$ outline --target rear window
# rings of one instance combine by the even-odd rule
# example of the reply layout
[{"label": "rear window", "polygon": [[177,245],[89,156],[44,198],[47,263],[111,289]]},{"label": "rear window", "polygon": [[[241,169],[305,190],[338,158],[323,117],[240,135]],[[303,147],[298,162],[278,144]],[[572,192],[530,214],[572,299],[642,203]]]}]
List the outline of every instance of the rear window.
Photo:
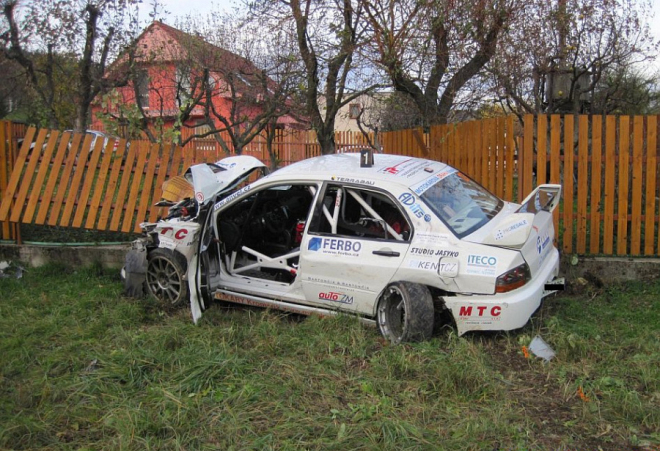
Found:
[{"label": "rear window", "polygon": [[457,237],[461,238],[470,234],[488,223],[502,208],[503,202],[484,188],[463,174],[456,172],[444,178],[423,192],[420,197],[435,214],[441,218]]}]

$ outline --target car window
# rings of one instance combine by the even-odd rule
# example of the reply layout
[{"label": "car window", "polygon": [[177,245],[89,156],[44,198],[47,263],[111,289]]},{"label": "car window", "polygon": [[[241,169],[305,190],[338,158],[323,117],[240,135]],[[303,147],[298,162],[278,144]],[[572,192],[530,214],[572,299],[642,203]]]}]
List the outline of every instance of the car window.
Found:
[{"label": "car window", "polygon": [[501,210],[503,202],[484,188],[462,173],[456,172],[444,178],[423,192],[420,197],[436,215],[440,217],[459,238],[467,235],[480,228],[488,222]]},{"label": "car window", "polygon": [[328,184],[323,195],[319,198],[309,230],[312,233],[322,233],[333,234],[350,237],[359,237],[388,240],[408,241],[411,233],[411,227],[405,216],[393,201],[384,193],[347,186]]}]

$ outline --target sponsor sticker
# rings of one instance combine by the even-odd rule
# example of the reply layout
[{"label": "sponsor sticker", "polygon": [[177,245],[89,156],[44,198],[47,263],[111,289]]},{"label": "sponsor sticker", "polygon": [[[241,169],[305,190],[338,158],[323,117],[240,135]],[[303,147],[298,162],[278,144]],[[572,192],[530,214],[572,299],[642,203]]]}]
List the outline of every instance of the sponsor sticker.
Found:
[{"label": "sponsor sticker", "polygon": [[331,180],[346,183],[350,183],[368,185],[372,186],[376,183],[374,181],[370,180],[361,179],[344,177],[335,176],[331,176]]},{"label": "sponsor sticker", "polygon": [[470,254],[472,255],[468,255],[467,262],[467,273],[474,275],[485,275],[492,276],[496,275],[497,258],[493,256],[479,255]]},{"label": "sponsor sticker", "polygon": [[417,202],[417,200],[413,194],[406,192],[399,196],[399,201],[404,205],[411,211],[413,215],[420,219],[423,218],[427,222],[431,222],[431,216],[426,213],[420,202]]},{"label": "sponsor sticker", "polygon": [[333,286],[338,286],[349,289],[353,289],[366,291],[370,289],[367,285],[339,280],[334,280],[322,278],[314,277],[306,277],[305,280],[311,282],[323,284]]},{"label": "sponsor sticker", "polygon": [[344,293],[331,291],[326,292],[320,292],[318,295],[318,299],[328,301],[334,302],[338,302],[344,304],[353,304],[354,301],[352,296],[349,296]]},{"label": "sponsor sticker", "polygon": [[204,195],[201,191],[197,191],[195,195],[197,201],[201,203],[202,202],[204,201]]},{"label": "sponsor sticker", "polygon": [[226,169],[230,169],[235,167],[238,164],[236,163],[229,163],[217,162],[216,164]]},{"label": "sponsor sticker", "polygon": [[176,243],[172,238],[165,236],[161,235],[158,239],[159,241],[159,247],[169,249],[175,249],[176,245]]},{"label": "sponsor sticker", "polygon": [[495,240],[500,240],[504,238],[515,231],[529,224],[526,218],[521,220],[502,229],[498,229],[495,235]]},{"label": "sponsor sticker", "polygon": [[214,205],[214,211],[217,210],[229,202],[230,202],[251,189],[251,185],[247,185],[234,193],[221,200]]},{"label": "sponsor sticker", "polygon": [[453,168],[448,168],[450,169],[445,169],[427,178],[417,185],[412,187],[412,190],[416,193],[414,194],[420,195],[448,176],[453,174],[457,172],[457,170]]},{"label": "sponsor sticker", "polygon": [[410,268],[423,270],[436,272],[442,276],[454,276],[458,274],[458,262],[454,261],[443,261],[441,258],[439,261],[413,260],[408,261],[408,267]]},{"label": "sponsor sticker", "polygon": [[502,307],[497,305],[493,306],[486,306],[484,305],[480,306],[462,305],[459,310],[459,317],[487,317],[496,318],[500,316],[502,311]]},{"label": "sponsor sticker", "polygon": [[325,254],[358,257],[360,254],[362,243],[358,241],[338,238],[330,238],[312,237],[308,244],[308,250]]},{"label": "sponsor sticker", "polygon": [[416,255],[423,255],[445,257],[458,257],[460,252],[451,250],[441,249],[433,249],[416,247],[412,247],[410,253]]}]

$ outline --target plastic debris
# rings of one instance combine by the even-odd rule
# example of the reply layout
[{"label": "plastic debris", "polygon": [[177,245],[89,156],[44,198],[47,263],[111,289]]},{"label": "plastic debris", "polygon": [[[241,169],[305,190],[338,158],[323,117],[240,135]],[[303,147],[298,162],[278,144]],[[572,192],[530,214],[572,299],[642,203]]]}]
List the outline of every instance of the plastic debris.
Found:
[{"label": "plastic debris", "polygon": [[528,348],[533,354],[545,360],[545,361],[549,361],[556,356],[554,350],[538,335],[533,338]]},{"label": "plastic debris", "polygon": [[11,263],[13,262],[2,261],[0,264],[0,278],[14,278],[18,279],[22,278],[24,270],[22,266]]}]

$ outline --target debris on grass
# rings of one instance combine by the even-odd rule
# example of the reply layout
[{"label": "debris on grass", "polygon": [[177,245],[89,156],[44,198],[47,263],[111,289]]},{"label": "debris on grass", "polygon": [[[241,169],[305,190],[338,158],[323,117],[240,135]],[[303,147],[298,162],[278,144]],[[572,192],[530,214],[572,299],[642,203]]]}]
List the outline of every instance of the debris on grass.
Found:
[{"label": "debris on grass", "polygon": [[548,362],[555,357],[555,351],[538,335],[533,338],[528,348],[534,355],[543,359]]},{"label": "debris on grass", "polygon": [[12,278],[21,279],[23,275],[24,269],[22,266],[6,261],[2,261],[0,264],[0,278]]}]

